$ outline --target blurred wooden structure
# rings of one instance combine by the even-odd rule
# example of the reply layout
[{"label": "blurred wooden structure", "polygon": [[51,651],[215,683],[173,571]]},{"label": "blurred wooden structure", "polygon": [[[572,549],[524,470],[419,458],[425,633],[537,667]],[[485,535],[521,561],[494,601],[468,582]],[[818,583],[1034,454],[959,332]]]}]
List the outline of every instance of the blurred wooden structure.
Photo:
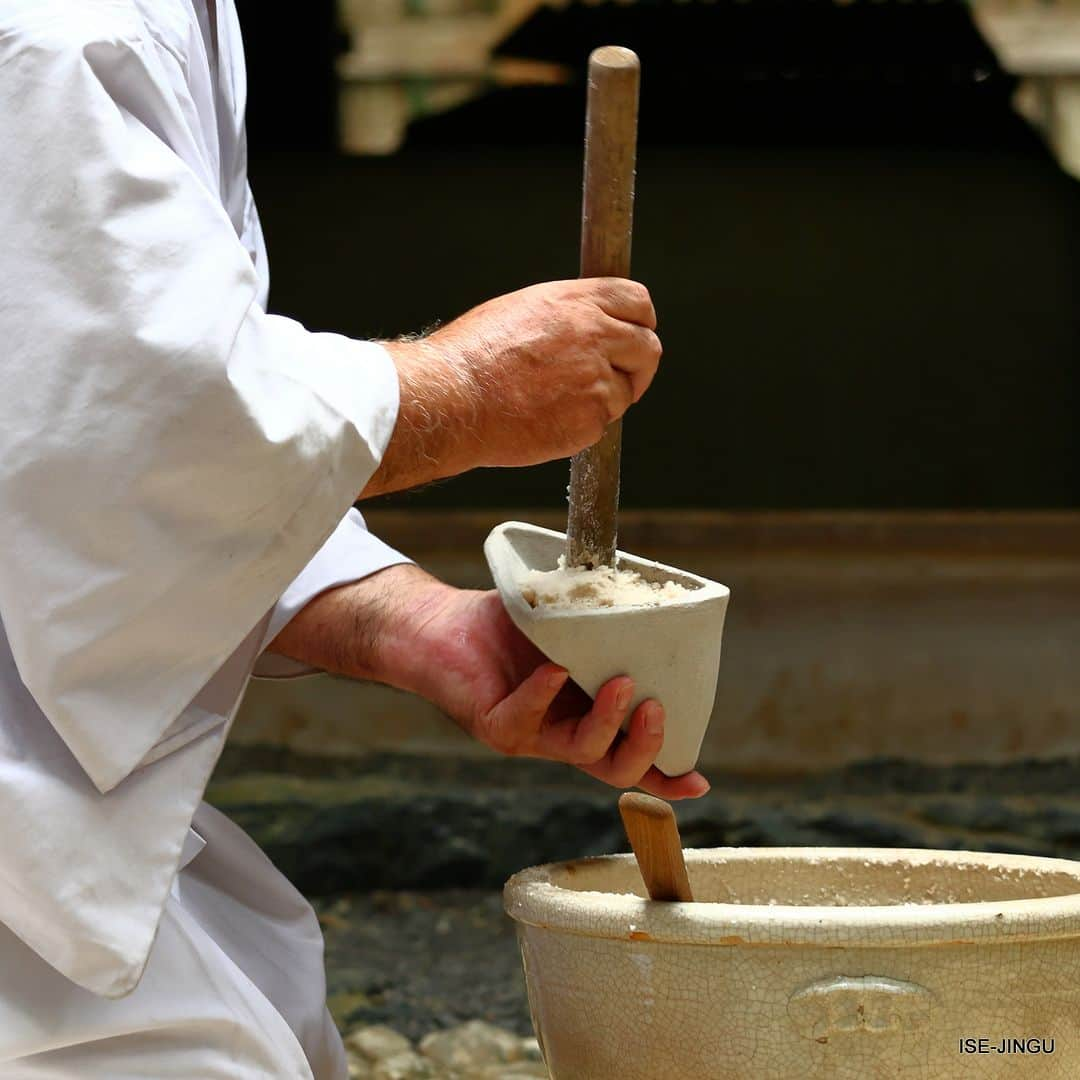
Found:
[{"label": "blurred wooden structure", "polygon": [[[340,91],[340,145],[349,154],[388,154],[398,149],[412,120],[458,106],[496,86],[566,82],[570,73],[560,65],[542,60],[497,56],[498,47],[541,8],[568,8],[574,0],[337,0],[339,21],[351,44],[338,63]],[[1066,171],[1080,177],[1080,0],[968,0],[976,25],[1006,71],[1021,78],[1015,106],[1044,136]],[[832,0],[839,7],[901,3],[937,4],[942,0]],[[602,0],[577,0],[594,4]]]},{"label": "blurred wooden structure", "polygon": [[1041,131],[1063,168],[1080,179],[1080,0],[972,0],[976,24],[1006,70],[1022,79],[1015,100],[1018,111]]},{"label": "blurred wooden structure", "polygon": [[458,106],[493,86],[560,83],[568,77],[561,65],[531,60],[494,57],[494,49],[540,5],[543,0],[338,0],[340,21],[351,42],[350,50],[339,60],[341,148],[351,154],[387,154],[399,149],[411,120]]}]

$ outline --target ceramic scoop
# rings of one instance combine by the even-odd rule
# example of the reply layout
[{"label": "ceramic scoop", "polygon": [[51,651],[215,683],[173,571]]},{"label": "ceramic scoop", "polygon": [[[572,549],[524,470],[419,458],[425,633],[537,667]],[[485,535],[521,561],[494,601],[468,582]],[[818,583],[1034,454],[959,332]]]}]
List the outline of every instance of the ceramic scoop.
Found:
[{"label": "ceramic scoop", "polygon": [[533,570],[554,571],[565,548],[565,534],[525,523],[512,521],[497,526],[489,535],[483,549],[502,602],[512,621],[550,660],[566,668],[574,681],[592,698],[608,679],[627,674],[634,680],[635,692],[630,712],[649,697],[661,701],[666,714],[664,743],[655,763],[664,774],[675,777],[694,768],[711,715],[716,690],[723,628],[729,594],[726,586],[678,569],[618,551],[619,568],[638,572],[646,581],[679,583],[688,591],[654,606],[605,607],[597,608],[532,606],[524,593]]}]

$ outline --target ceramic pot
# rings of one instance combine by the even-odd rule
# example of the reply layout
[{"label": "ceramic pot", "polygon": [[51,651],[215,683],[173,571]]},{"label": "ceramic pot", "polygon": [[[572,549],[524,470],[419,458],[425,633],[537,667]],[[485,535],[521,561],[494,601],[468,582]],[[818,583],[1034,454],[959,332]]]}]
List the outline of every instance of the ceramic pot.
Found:
[{"label": "ceramic pot", "polygon": [[646,900],[633,856],[613,856],[532,868],[512,877],[505,889],[506,909],[517,923],[533,1021],[554,1080],[944,1080],[997,1077],[1080,1078],[1080,863],[1022,856],[930,851],[791,848],[687,851],[688,873],[697,904],[665,904]]},{"label": "ceramic pot", "polygon": [[573,609],[532,608],[522,594],[523,579],[533,570],[555,570],[566,545],[565,534],[518,522],[506,522],[492,531],[483,548],[503,604],[517,627],[551,660],[565,667],[574,681],[592,697],[606,681],[618,675],[629,675],[635,680],[635,695],[630,711],[647,698],[655,698],[665,706],[665,742],[654,764],[671,777],[693,770],[711,715],[716,689],[723,628],[729,593],[728,587],[690,573],[619,551],[618,568],[635,570],[648,582],[677,582],[690,590],[685,596],[656,606]]}]

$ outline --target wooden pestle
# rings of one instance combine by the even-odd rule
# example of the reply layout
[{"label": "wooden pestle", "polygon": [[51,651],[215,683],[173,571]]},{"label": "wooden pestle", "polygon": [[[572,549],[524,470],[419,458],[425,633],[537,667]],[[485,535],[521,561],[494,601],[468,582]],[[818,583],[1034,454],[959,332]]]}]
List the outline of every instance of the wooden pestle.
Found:
[{"label": "wooden pestle", "polygon": [[[640,64],[637,55],[627,48],[609,46],[596,49],[589,58],[582,219],[580,277],[629,277],[630,268]],[[614,566],[615,560],[620,473],[621,421],[610,423],[599,441],[571,458],[567,539],[567,564],[572,567]]]},{"label": "wooden pestle", "polygon": [[689,902],[693,900],[682,850],[681,840],[673,809],[669,803],[649,795],[637,792],[624,792],[619,799],[619,811],[630,843],[647,890],[652,900]]}]

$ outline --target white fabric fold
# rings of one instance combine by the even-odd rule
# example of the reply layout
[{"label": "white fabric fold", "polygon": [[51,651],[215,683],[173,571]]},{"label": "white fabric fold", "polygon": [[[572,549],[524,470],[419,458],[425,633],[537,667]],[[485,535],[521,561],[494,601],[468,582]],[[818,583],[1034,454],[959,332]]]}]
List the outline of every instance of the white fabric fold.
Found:
[{"label": "white fabric fold", "polygon": [[21,678],[100,791],[112,790],[137,765],[323,543],[376,468],[396,421],[398,383],[393,365],[383,348],[330,334],[313,334],[289,319],[263,313],[261,280],[224,204],[204,148],[219,135],[215,115],[204,116],[179,79],[175,54],[158,44],[130,4],[45,5],[46,12],[9,0],[0,9],[0,219],[0,327],[5,345],[0,378],[0,607]]},{"label": "white fabric fold", "polygon": [[344,1047],[326,1008],[322,937],[314,911],[241,830],[204,803],[196,812],[192,836],[206,837],[205,847],[177,877],[164,906],[158,936],[139,987],[121,1000],[107,1000],[82,990],[51,969],[5,929],[0,926],[0,1075],[6,1080],[347,1080]]},{"label": "white fabric fold", "polygon": [[20,682],[0,626],[0,817],[5,823],[5,840],[0,852],[0,920],[54,968],[82,987],[105,996],[121,996],[137,985],[152,945],[162,909],[181,856],[191,821],[220,752],[264,632],[265,618],[191,704],[192,724],[216,718],[150,764],[136,770],[107,795],[102,795]]},{"label": "white fabric fold", "polygon": [[[202,846],[189,828],[261,650],[308,601],[322,592],[408,560],[368,532],[359,513],[351,510],[323,547],[181,715],[130,776],[107,794],[101,794],[30,696],[19,677],[0,624],[0,819],[5,821],[6,840],[0,849],[0,920],[65,976],[92,992],[112,997],[126,995],[139,981],[174,874]],[[287,657],[263,657],[282,666],[274,674],[292,674]]]},{"label": "white fabric fold", "polygon": [[206,14],[198,0],[117,0],[74,5],[64,0],[0,0],[0,619],[0,922],[69,980],[98,995],[120,997],[137,985],[149,955],[192,821],[250,675],[275,621],[292,616],[305,597],[403,559],[362,533],[360,515],[343,516],[378,464],[395,424],[399,386],[390,357],[377,345],[307,331],[296,322],[266,313],[265,249],[247,184],[242,128],[244,85],[239,32],[231,0],[216,4],[221,66],[211,65]]}]

